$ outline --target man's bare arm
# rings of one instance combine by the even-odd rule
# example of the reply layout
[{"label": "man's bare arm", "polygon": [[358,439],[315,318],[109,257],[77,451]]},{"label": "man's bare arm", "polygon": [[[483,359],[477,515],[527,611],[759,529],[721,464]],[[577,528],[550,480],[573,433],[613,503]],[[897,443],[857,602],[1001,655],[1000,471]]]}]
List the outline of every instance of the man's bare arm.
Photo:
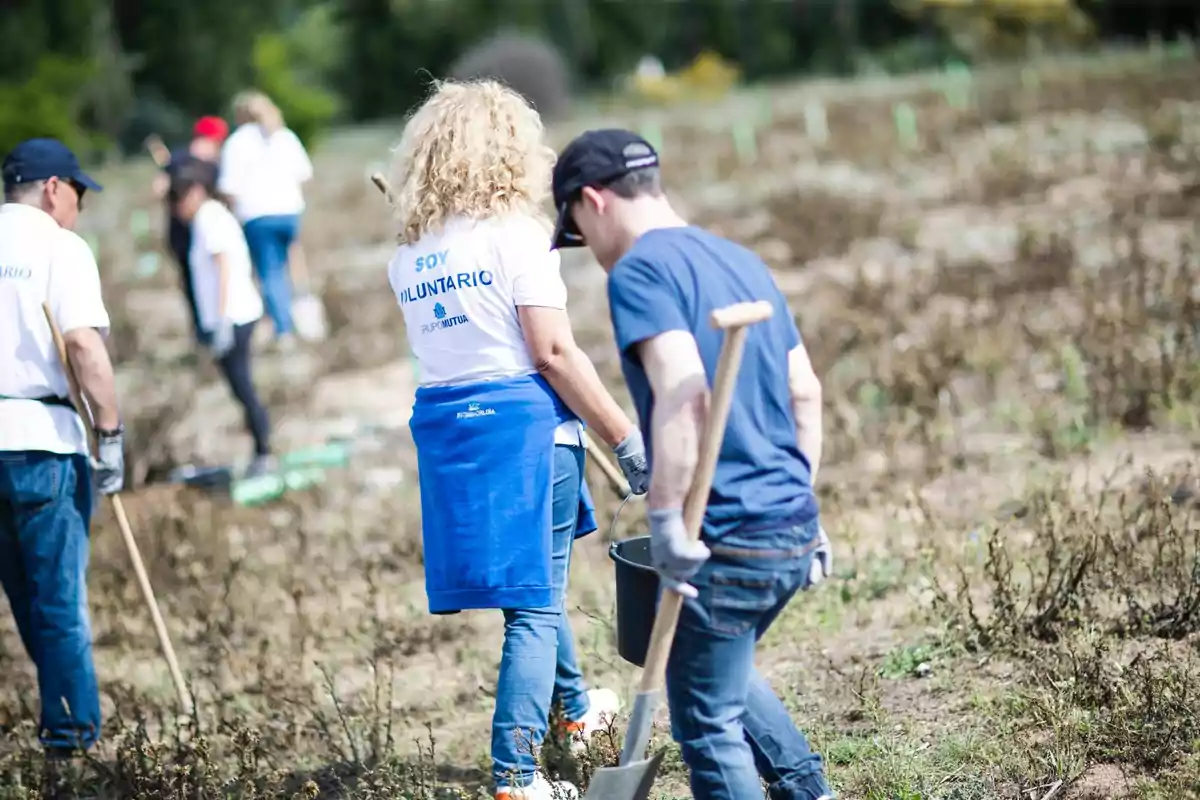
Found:
[{"label": "man's bare arm", "polygon": [[93,423],[96,428],[106,430],[115,430],[120,422],[116,395],[114,371],[103,337],[95,328],[83,327],[65,332],[64,337],[68,360],[93,416]]},{"label": "man's bare arm", "polygon": [[701,436],[707,419],[710,393],[703,362],[694,339],[687,331],[668,331],[638,344],[638,351],[654,394],[654,408],[651,421],[651,433],[653,460],[648,500],[651,509],[682,508],[698,463]]},{"label": "man's bare arm", "polygon": [[812,479],[815,485],[822,455],[823,442],[822,419],[822,386],[813,368],[805,347],[802,342],[789,352],[789,384],[797,430],[797,446],[809,462]]},{"label": "man's bare arm", "polygon": [[566,310],[522,305],[517,311],[528,350],[537,370],[549,383],[565,404],[611,447],[616,448],[634,429],[633,423],[602,383],[592,363],[575,342]]}]

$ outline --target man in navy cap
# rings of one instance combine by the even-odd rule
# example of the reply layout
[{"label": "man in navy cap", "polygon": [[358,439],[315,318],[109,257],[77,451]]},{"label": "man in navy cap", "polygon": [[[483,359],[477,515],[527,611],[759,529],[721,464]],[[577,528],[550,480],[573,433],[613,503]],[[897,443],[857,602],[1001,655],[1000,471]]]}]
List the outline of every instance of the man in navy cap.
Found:
[{"label": "man in navy cap", "polygon": [[[86,593],[88,535],[94,489],[104,494],[119,491],[124,481],[123,432],[118,413],[113,370],[104,341],[110,322],[101,295],[98,267],[89,246],[73,231],[85,194],[102,190],[82,169],[72,151],[54,139],[32,139],[17,145],[2,163],[5,202],[0,207],[0,577],[25,648],[36,665],[41,699],[41,739],[49,757],[63,757],[90,747],[99,735],[101,720]],[[42,308],[45,301],[63,334],[69,358],[97,429],[98,451],[91,461],[83,419],[70,402],[67,379]]]},{"label": "man in navy cap", "polygon": [[[683,595],[684,601],[666,675],[673,735],[690,770],[692,793],[700,800],[762,797],[761,776],[771,797],[804,800],[832,797],[820,759],[793,723],[785,707],[753,665],[756,643],[793,596],[829,575],[830,553],[812,488],[821,455],[821,389],[789,308],[765,264],[751,251],[687,223],[674,210],[662,190],[658,154],[648,142],[628,130],[588,130],[568,145],[553,170],[553,194],[558,213],[554,247],[588,246],[607,273],[610,312],[626,380],[639,415],[652,475],[648,494],[652,560],[664,586]],[[699,459],[699,444],[722,337],[708,322],[712,310],[734,303],[765,300],[775,307],[773,318],[750,329],[699,542],[688,540],[681,508]]]}]

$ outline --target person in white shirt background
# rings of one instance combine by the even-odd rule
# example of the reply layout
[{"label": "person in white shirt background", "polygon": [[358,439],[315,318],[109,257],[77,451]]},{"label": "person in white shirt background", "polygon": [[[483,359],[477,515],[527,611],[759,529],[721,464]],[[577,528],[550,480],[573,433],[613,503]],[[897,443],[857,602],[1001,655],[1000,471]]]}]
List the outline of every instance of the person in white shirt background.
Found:
[{"label": "person in white shirt background", "polygon": [[[223,143],[228,135],[228,125],[221,117],[205,116],[197,120],[193,127],[192,137],[186,145],[170,149],[155,135],[148,136],[146,143],[156,164],[161,168],[162,172],[156,174],[151,186],[154,196],[165,201],[169,187],[171,173],[182,164],[198,159],[212,164],[215,176]],[[168,209],[167,243],[180,268],[181,281],[197,341],[204,344],[200,331],[194,296],[192,292],[188,260],[190,245],[190,229]]]},{"label": "person in white shirt background", "polygon": [[217,189],[232,201],[234,214],[243,227],[251,258],[263,292],[267,312],[271,318],[277,343],[289,345],[294,341],[292,313],[293,283],[288,263],[296,251],[300,219],[305,207],[302,186],[312,178],[313,170],[308,154],[296,134],[285,126],[282,114],[276,105],[260,92],[250,91],[239,94],[233,101],[237,127],[222,148]]},{"label": "person in white shirt background", "polygon": [[260,475],[271,468],[271,453],[268,415],[255,390],[251,367],[252,339],[254,327],[263,314],[263,302],[253,280],[250,251],[242,229],[229,209],[214,197],[213,172],[206,164],[198,161],[181,165],[172,176],[167,198],[175,214],[192,228],[191,243],[188,258],[199,323],[210,350],[236,399],[243,408],[246,426],[253,438],[254,452],[246,476]]},{"label": "person in white shirt background", "polygon": [[388,266],[388,279],[399,303],[420,376],[411,425],[418,453],[427,595],[432,613],[451,613],[468,608],[500,608],[506,627],[497,685],[491,749],[497,798],[543,799],[576,792],[570,784],[551,785],[537,770],[536,752],[547,732],[551,701],[559,700],[572,733],[590,735],[619,710],[619,698],[610,689],[588,690],[578,666],[564,600],[573,539],[596,528],[585,520],[584,448],[581,419],[614,450],[635,494],[645,493],[647,469],[641,433],[603,385],[594,367],[573,339],[558,254],[550,249],[551,222],[541,207],[548,194],[555,152],[545,145],[541,119],[521,96],[495,82],[442,83],[408,122],[394,156],[395,205],[403,242]]},{"label": "person in white shirt background", "polygon": [[[0,577],[23,643],[36,665],[41,699],[41,740],[49,758],[65,758],[94,744],[101,730],[101,716],[85,587],[94,489],[105,494],[120,491],[124,482],[123,431],[119,418],[113,369],[104,341],[110,322],[102,297],[98,267],[89,246],[73,231],[85,193],[102,189],[80,169],[75,155],[57,139],[31,139],[16,146],[2,163],[5,203],[0,208]],[[62,332],[69,358],[96,427],[98,451],[91,461],[84,420],[70,402],[67,378],[41,305],[45,302]]]}]

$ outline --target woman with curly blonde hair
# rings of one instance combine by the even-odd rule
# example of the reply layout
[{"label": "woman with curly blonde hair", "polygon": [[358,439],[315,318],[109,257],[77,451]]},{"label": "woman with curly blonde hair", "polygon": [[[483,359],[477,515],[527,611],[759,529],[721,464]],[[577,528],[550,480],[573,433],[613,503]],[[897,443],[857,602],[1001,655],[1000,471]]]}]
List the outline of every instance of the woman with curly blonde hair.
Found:
[{"label": "woman with curly blonde hair", "polygon": [[394,154],[393,183],[401,243],[389,265],[389,282],[399,302],[420,375],[411,424],[418,455],[427,596],[432,614],[455,613],[464,609],[501,608],[505,634],[497,687],[491,747],[497,798],[540,800],[577,792],[568,784],[553,785],[537,772],[535,755],[546,734],[552,701],[560,701],[577,747],[619,709],[618,697],[610,690],[587,690],[577,664],[564,601],[573,539],[596,529],[583,477],[584,449],[581,420],[613,448],[634,492],[645,493],[647,469],[641,433],[602,384],[591,362],[575,343],[566,311],[567,292],[550,239],[551,222],[544,212],[554,160],[537,113],[521,96],[496,82],[438,83],[433,94],[410,118]]}]

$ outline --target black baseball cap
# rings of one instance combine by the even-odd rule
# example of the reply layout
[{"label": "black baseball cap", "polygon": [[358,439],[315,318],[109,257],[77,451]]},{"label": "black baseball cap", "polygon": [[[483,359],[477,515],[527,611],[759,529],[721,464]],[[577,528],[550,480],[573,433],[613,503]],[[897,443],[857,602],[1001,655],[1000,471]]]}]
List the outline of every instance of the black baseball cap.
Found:
[{"label": "black baseball cap", "polygon": [[584,246],[584,241],[571,216],[570,207],[585,186],[600,187],[636,170],[657,167],[659,163],[658,154],[645,139],[632,131],[621,129],[597,129],[584,132],[569,143],[558,158],[554,169],[552,182],[554,203],[557,210],[557,220],[552,243],[552,249]]},{"label": "black baseball cap", "polygon": [[68,180],[95,192],[101,192],[103,187],[82,170],[75,154],[64,143],[52,138],[35,138],[21,142],[5,157],[1,170],[5,187],[10,188],[26,183],[57,177],[61,180]]}]

